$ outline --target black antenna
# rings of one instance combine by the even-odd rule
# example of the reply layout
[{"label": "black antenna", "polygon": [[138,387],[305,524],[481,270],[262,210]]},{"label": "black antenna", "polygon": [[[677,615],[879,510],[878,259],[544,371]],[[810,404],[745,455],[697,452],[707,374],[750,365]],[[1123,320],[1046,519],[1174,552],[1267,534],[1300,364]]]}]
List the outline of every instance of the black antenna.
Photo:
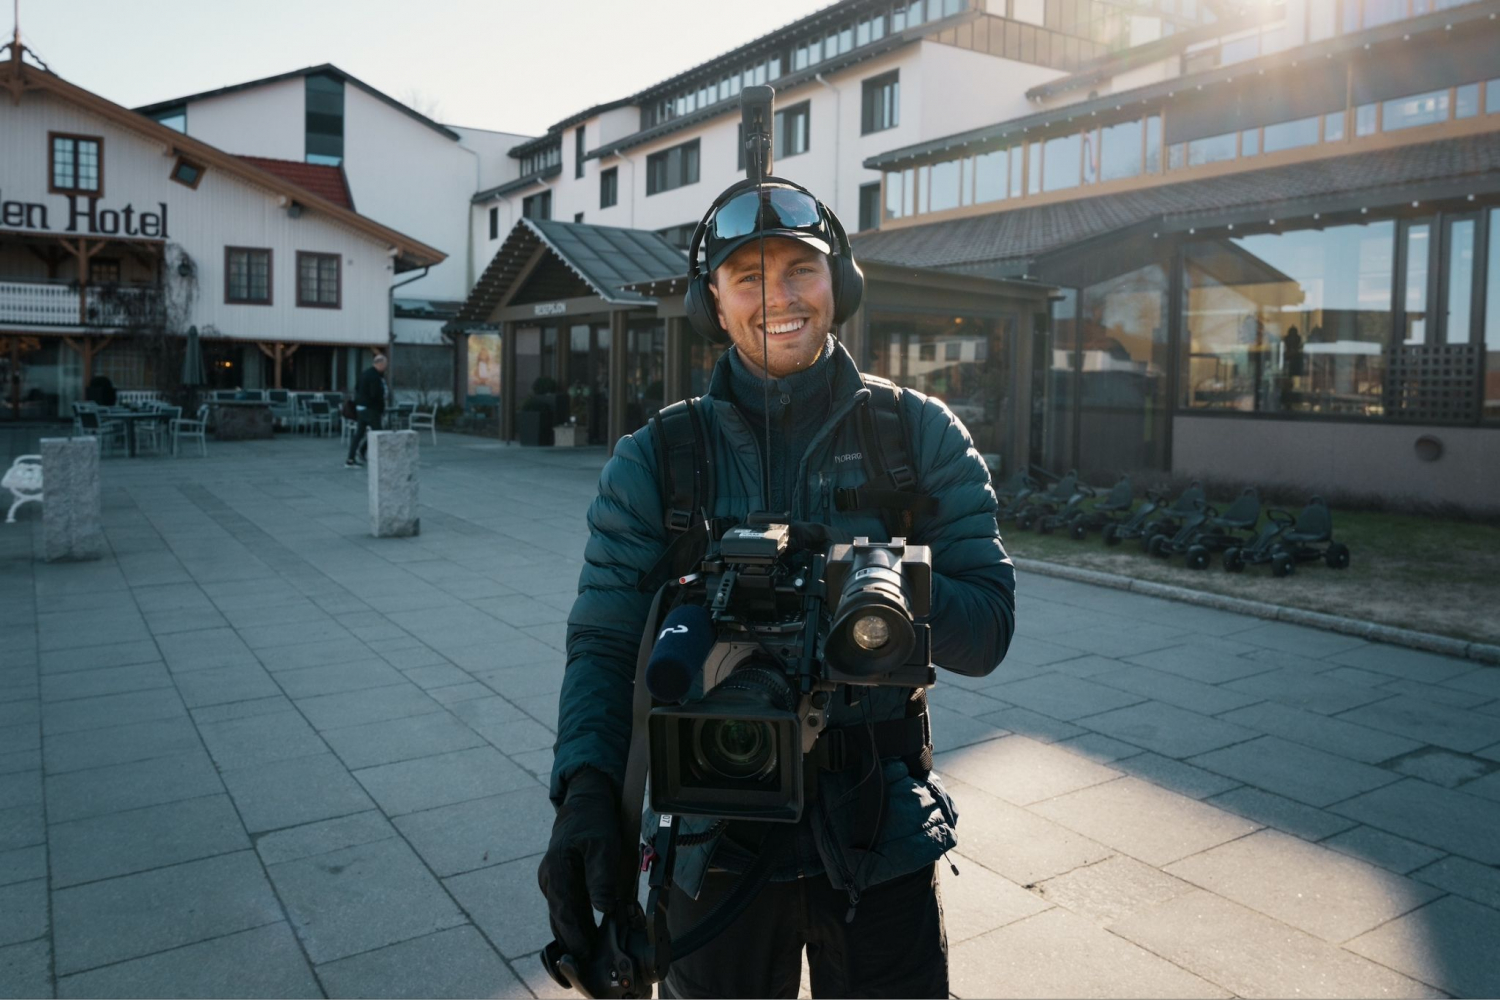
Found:
[{"label": "black antenna", "polygon": [[762,307],[761,318],[762,331],[763,407],[765,434],[762,452],[762,469],[763,503],[769,512],[771,501],[771,484],[769,470],[769,454],[771,446],[769,343],[766,293],[764,220],[760,217],[765,208],[765,194],[762,185],[771,174],[773,161],[772,128],[774,113],[775,89],[769,86],[745,87],[741,92],[742,122],[746,176],[757,185],[760,265]]}]

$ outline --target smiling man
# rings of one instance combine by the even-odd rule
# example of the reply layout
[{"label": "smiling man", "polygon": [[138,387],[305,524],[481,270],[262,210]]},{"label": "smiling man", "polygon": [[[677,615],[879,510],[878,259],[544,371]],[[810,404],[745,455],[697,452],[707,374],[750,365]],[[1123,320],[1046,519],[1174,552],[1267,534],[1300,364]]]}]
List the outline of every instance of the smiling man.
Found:
[{"label": "smiling man", "polygon": [[[1014,627],[1014,573],[999,537],[989,473],[963,425],[939,400],[862,375],[834,331],[857,311],[864,283],[837,218],[802,187],[771,177],[764,185],[740,184],[720,195],[694,235],[704,257],[686,304],[696,330],[731,346],[717,362],[706,397],[686,403],[701,430],[702,482],[713,484],[699,511],[673,510],[661,452],[665,431],[648,427],[618,442],[588,515],[590,537],[568,632],[568,663],[562,688],[551,792],[558,816],[538,875],[559,944],[572,955],[588,955],[597,945],[593,909],[615,912],[615,871],[622,850],[617,817],[629,742],[636,660],[652,597],[638,587],[692,520],[698,527],[743,523],[752,511],[825,526],[831,539],[887,541],[897,533],[932,549],[932,655],[935,665],[969,676],[988,675],[1005,655]],[[699,950],[673,959],[663,997],[796,997],[805,948],[814,996],[948,997],[948,971],[936,861],[956,844],[957,811],[932,767],[924,691],[893,687],[860,687],[857,697],[834,699],[822,741],[838,730],[846,753],[826,759],[799,823],[787,824],[735,820],[702,830],[679,848],[668,920],[674,940],[703,922],[760,857],[772,878],[727,929]]]}]

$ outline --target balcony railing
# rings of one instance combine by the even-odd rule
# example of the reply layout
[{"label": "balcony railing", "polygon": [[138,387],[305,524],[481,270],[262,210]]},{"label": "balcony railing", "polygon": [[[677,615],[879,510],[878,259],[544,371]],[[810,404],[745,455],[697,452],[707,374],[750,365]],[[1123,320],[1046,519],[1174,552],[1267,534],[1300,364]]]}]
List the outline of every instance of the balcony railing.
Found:
[{"label": "balcony railing", "polygon": [[112,329],[157,325],[164,320],[164,306],[160,288],[153,286],[93,286],[85,289],[83,315],[80,323],[80,290],[72,284],[0,280],[0,323],[34,326],[77,326]]}]

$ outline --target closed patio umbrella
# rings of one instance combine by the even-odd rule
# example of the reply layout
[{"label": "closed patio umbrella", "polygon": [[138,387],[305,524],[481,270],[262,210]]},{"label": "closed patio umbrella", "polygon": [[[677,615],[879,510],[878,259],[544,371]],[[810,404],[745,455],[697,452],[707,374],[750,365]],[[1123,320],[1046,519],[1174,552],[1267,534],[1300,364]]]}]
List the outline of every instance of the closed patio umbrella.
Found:
[{"label": "closed patio umbrella", "polygon": [[194,325],[188,329],[181,378],[181,382],[187,393],[187,412],[189,417],[196,415],[197,401],[197,389],[205,383],[202,351],[198,328]]}]

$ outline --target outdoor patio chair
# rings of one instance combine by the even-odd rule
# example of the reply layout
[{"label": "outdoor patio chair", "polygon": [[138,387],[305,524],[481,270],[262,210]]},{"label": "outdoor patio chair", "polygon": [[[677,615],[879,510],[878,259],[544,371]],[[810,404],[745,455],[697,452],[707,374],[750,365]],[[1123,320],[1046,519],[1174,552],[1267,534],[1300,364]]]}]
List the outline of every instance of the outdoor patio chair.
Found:
[{"label": "outdoor patio chair", "polygon": [[97,410],[84,409],[78,412],[78,417],[83,436],[92,436],[99,439],[101,457],[105,456],[117,445],[122,448],[126,446],[125,425],[121,421],[109,420]]},{"label": "outdoor patio chair", "polygon": [[428,410],[414,410],[408,421],[408,429],[415,431],[426,429],[431,432],[433,445],[436,446],[435,419],[437,404],[433,403]]},{"label": "outdoor patio chair", "polygon": [[316,433],[320,436],[325,432],[331,435],[332,429],[332,411],[329,403],[323,400],[315,399],[305,401],[305,413],[304,417],[310,433]]},{"label": "outdoor patio chair", "polygon": [[16,511],[23,503],[33,501],[40,503],[43,499],[43,476],[42,459],[40,455],[29,454],[18,456],[0,480],[0,488],[8,489],[15,498],[8,511],[6,523],[14,523]]},{"label": "outdoor patio chair", "polygon": [[206,458],[206,427],[209,408],[208,404],[204,404],[199,407],[196,420],[183,419],[179,416],[173,419],[171,424],[173,440],[172,454],[178,456],[180,442],[185,438],[189,440],[195,439],[199,442],[201,455]]},{"label": "outdoor patio chair", "polygon": [[347,445],[347,444],[357,432],[358,422],[340,415],[341,444]]}]

